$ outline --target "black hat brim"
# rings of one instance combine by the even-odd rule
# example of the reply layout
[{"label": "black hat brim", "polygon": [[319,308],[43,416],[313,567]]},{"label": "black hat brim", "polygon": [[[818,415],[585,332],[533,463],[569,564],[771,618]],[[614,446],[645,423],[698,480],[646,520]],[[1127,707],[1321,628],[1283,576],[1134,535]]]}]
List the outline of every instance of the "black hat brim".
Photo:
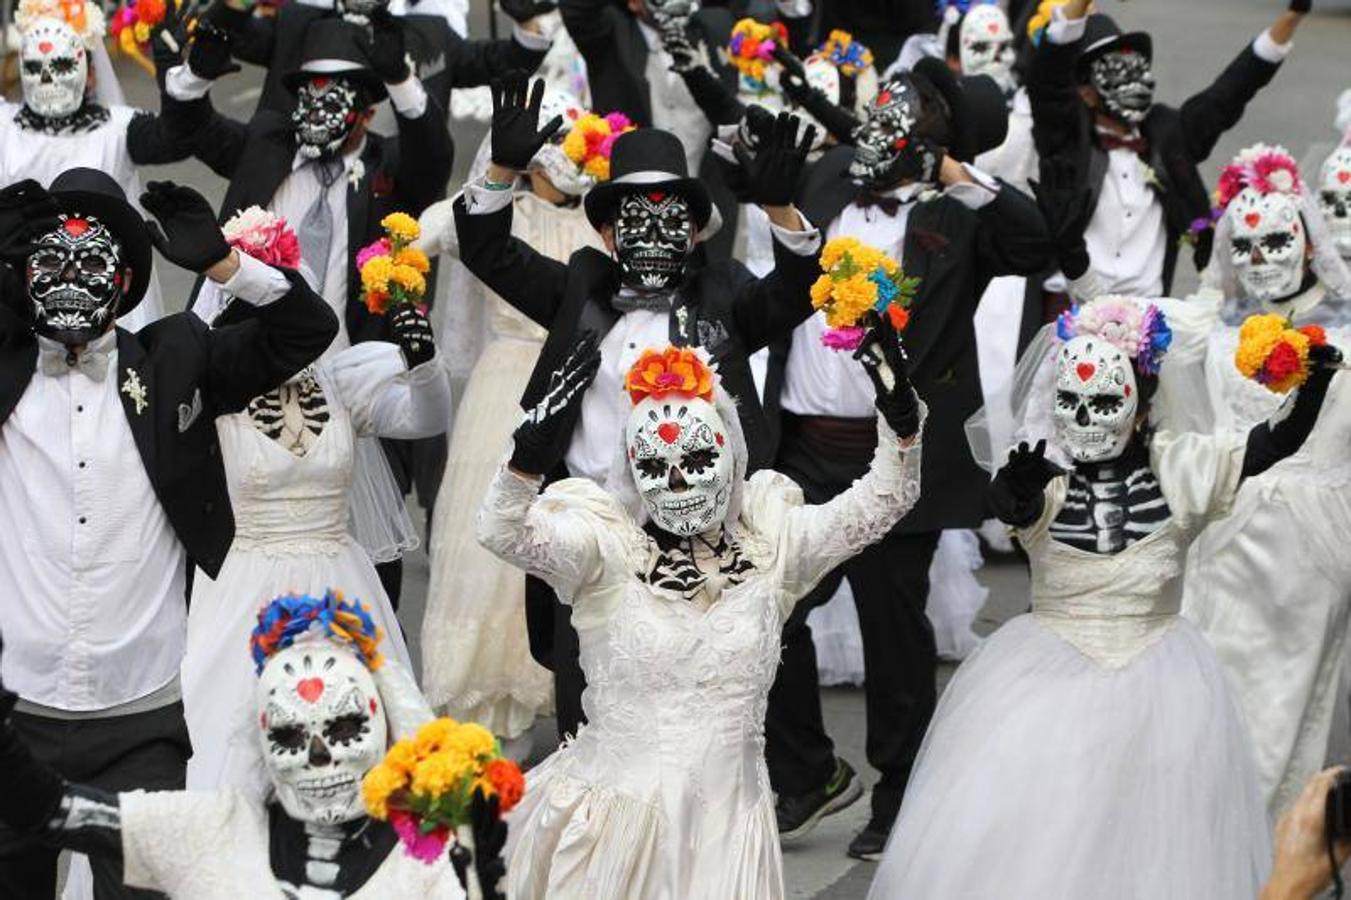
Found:
[{"label": "black hat brim", "polygon": [[954,135],[954,147],[948,148],[951,156],[960,162],[973,162],[977,156],[1001,145],[1007,137],[1008,124],[1007,105],[1002,91],[994,80],[984,75],[958,78],[944,61],[934,58],[925,58],[916,64],[913,71],[931,83],[943,97],[952,115],[952,128]]},{"label": "black hat brim", "polygon": [[153,247],[146,224],[139,211],[128,202],[102,193],[80,190],[52,190],[51,194],[62,213],[90,216],[97,219],[110,230],[121,246],[122,262],[132,270],[131,284],[125,291],[116,313],[119,318],[132,311],[143,299],[150,283],[153,261]]},{"label": "black hat brim", "polygon": [[583,204],[588,220],[595,229],[599,230],[602,226],[613,222],[616,208],[620,198],[628,194],[656,192],[660,191],[678,194],[688,201],[701,240],[707,240],[719,229],[721,222],[714,222],[711,231],[709,226],[713,219],[714,209],[711,197],[703,183],[697,179],[675,177],[662,180],[642,181],[621,179],[617,181],[606,181],[591,188],[584,198]]},{"label": "black hat brim", "polygon": [[332,71],[319,71],[307,69],[302,66],[285,74],[282,78],[283,86],[293,94],[297,93],[300,86],[313,78],[328,77],[343,77],[360,86],[367,94],[369,102],[373,104],[385,99],[388,95],[384,82],[371,70],[355,66],[351,68]]}]

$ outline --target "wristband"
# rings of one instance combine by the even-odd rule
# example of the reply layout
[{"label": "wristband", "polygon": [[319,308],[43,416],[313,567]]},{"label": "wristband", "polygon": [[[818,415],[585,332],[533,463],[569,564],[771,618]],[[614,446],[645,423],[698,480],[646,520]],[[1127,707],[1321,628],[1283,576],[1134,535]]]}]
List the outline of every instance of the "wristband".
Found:
[{"label": "wristband", "polygon": [[498,191],[509,190],[514,187],[515,181],[503,182],[497,182],[490,179],[485,176],[483,184],[486,189],[492,191]]}]

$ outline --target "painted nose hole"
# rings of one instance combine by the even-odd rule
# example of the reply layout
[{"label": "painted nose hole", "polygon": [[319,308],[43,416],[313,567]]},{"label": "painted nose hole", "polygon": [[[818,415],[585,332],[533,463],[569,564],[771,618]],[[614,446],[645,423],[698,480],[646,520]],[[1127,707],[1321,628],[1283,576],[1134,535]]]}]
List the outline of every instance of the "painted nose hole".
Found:
[{"label": "painted nose hole", "polygon": [[330,765],[332,762],[332,757],[327,747],[320,737],[316,735],[312,737],[309,747],[308,760],[310,765],[317,767]]},{"label": "painted nose hole", "polygon": [[689,486],[678,467],[672,466],[669,471],[668,480],[668,487],[674,491],[682,491],[687,490]]},{"label": "painted nose hole", "polygon": [[1086,405],[1081,404],[1078,409],[1076,415],[1076,423],[1080,426],[1088,426],[1090,423],[1090,416]]}]

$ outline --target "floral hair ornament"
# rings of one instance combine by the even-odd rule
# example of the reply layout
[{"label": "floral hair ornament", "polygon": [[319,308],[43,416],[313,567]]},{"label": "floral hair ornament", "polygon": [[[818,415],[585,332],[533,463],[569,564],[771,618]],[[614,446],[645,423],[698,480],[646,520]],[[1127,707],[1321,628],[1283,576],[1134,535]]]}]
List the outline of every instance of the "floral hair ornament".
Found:
[{"label": "floral hair ornament", "polygon": [[301,251],[296,234],[283,217],[254,205],[241,210],[224,223],[222,230],[228,245],[269,265],[294,269],[299,267],[301,260]]},{"label": "floral hair ornament", "polygon": [[1215,195],[1216,205],[1223,211],[1246,188],[1251,188],[1263,195],[1274,193],[1301,195],[1305,190],[1295,159],[1284,147],[1267,145],[1259,143],[1245,149],[1228,165],[1222,170]]},{"label": "floral hair ornament", "polygon": [[321,599],[308,595],[290,594],[276,598],[259,612],[257,622],[250,638],[250,649],[257,671],[261,673],[268,659],[313,630],[332,641],[349,646],[372,673],[384,664],[377,646],[384,636],[371,616],[367,607],[358,600],[349,602],[344,599],[341,592],[329,588]]},{"label": "floral hair ornament", "polygon": [[847,31],[836,29],[831,31],[827,39],[816,51],[816,55],[824,57],[844,75],[852,78],[873,65],[874,59],[870,50],[856,39]]},{"label": "floral hair ornament", "polygon": [[908,308],[918,290],[920,279],[907,277],[895,260],[886,254],[852,237],[840,237],[827,242],[820,255],[820,265],[823,273],[811,287],[811,298],[814,308],[825,311],[828,329],[821,340],[830,349],[852,351],[861,346],[867,330],[863,322],[869,313],[886,314],[897,332],[904,331],[909,321]]},{"label": "floral hair ornament", "polygon": [[563,153],[585,174],[598,181],[607,181],[610,176],[610,160],[614,143],[621,134],[631,131],[636,127],[628,117],[621,113],[615,112],[602,116],[594,113],[569,110],[568,115],[575,118],[562,144]]},{"label": "floral hair ornament", "polygon": [[787,31],[783,23],[776,21],[768,26],[750,18],[743,18],[734,25],[727,48],[729,60],[739,73],[757,86],[764,86],[767,67],[773,60],[774,51],[778,47],[786,47],[788,40]]},{"label": "floral hair ornament", "polygon": [[436,862],[458,830],[470,825],[474,794],[497,798],[499,817],[514,808],[524,794],[525,781],[518,764],[502,756],[500,745],[489,730],[475,723],[461,723],[449,718],[439,718],[422,725],[413,737],[400,740],[389,749],[383,761],[372,768],[363,778],[362,791],[368,813],[374,818],[391,823],[407,854],[428,864]]},{"label": "floral hair ornament", "polygon": [[416,219],[404,212],[395,212],[384,217],[380,223],[387,235],[358,251],[356,261],[362,284],[362,298],[368,310],[375,314],[385,314],[391,306],[402,304],[420,305],[427,290],[425,278],[431,263],[422,251],[409,245],[420,236],[420,229]]},{"label": "floral hair ornament", "polygon": [[1324,330],[1316,325],[1295,328],[1289,320],[1277,314],[1258,314],[1250,316],[1242,323],[1239,333],[1239,344],[1235,354],[1235,366],[1246,377],[1263,385],[1275,393],[1286,393],[1304,383],[1309,375],[1308,361],[1310,348],[1326,345],[1327,339]]},{"label": "floral hair ornament", "polygon": [[635,405],[647,397],[659,398],[674,394],[714,402],[715,372],[700,353],[692,348],[669,346],[661,351],[651,349],[644,351],[625,376],[624,388]]},{"label": "floral hair ornament", "polygon": [[1117,347],[1131,358],[1138,374],[1145,376],[1158,376],[1163,358],[1172,342],[1172,334],[1162,310],[1152,304],[1143,304],[1124,296],[1104,296],[1086,304],[1061,313],[1057,321],[1057,334],[1062,343],[1083,336],[1095,336]]},{"label": "floral hair ornament", "polygon": [[21,0],[14,14],[14,25],[21,35],[38,19],[53,18],[66,22],[77,34],[88,50],[93,50],[106,34],[106,21],[100,5],[85,0]]}]

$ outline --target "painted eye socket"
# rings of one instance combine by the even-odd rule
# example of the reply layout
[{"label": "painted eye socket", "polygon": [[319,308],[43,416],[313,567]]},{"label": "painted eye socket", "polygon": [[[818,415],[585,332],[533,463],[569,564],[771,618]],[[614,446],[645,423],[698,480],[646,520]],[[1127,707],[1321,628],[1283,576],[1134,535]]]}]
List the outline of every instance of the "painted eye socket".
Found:
[{"label": "painted eye socket", "polygon": [[35,272],[45,274],[57,274],[65,267],[67,260],[66,254],[58,250],[52,249],[40,250],[31,254],[29,258],[29,268]]},{"label": "painted eye socket", "polygon": [[645,478],[654,479],[665,477],[668,471],[668,467],[664,460],[656,457],[647,457],[636,460],[635,465],[640,474]]},{"label": "painted eye socket", "polygon": [[324,736],[330,744],[348,744],[369,732],[368,717],[360,713],[353,713],[338,717],[327,722],[324,726]]},{"label": "painted eye socket", "polygon": [[40,75],[42,71],[42,65],[40,61],[34,60],[28,60],[23,62],[23,70],[25,74],[32,75]]},{"label": "painted eye socket", "polygon": [[971,43],[970,48],[973,52],[980,53],[986,53],[990,48],[991,44],[987,41],[979,41]]},{"label": "painted eye socket", "polygon": [[1252,251],[1253,243],[1250,239],[1237,237],[1232,240],[1232,254],[1236,257],[1241,257],[1249,255]]},{"label": "painted eye socket", "polygon": [[713,467],[718,457],[717,451],[713,448],[702,448],[704,449],[692,450],[684,455],[681,464],[683,470],[692,474],[700,474]]},{"label": "painted eye socket", "polygon": [[300,725],[288,725],[269,729],[268,738],[275,748],[289,752],[298,752],[306,746],[307,731]]},{"label": "painted eye socket", "polygon": [[75,71],[76,67],[76,63],[73,59],[63,58],[52,59],[51,65],[54,72],[62,75],[69,74]]},{"label": "painted eye socket", "polygon": [[1068,391],[1057,391],[1057,402],[1060,407],[1064,409],[1070,409],[1077,408],[1079,401],[1078,395]]},{"label": "painted eye socket", "polygon": [[1264,250],[1271,251],[1281,251],[1286,249],[1293,243],[1294,235],[1287,233],[1272,233],[1262,237],[1262,246]]},{"label": "painted eye socket", "polygon": [[82,273],[92,275],[101,275],[111,273],[115,267],[112,260],[97,254],[89,254],[80,258],[77,262],[77,267]]},{"label": "painted eye socket", "polygon": [[1116,395],[1099,394],[1092,397],[1088,401],[1091,408],[1097,415],[1110,415],[1119,411],[1124,404],[1124,398]]}]

